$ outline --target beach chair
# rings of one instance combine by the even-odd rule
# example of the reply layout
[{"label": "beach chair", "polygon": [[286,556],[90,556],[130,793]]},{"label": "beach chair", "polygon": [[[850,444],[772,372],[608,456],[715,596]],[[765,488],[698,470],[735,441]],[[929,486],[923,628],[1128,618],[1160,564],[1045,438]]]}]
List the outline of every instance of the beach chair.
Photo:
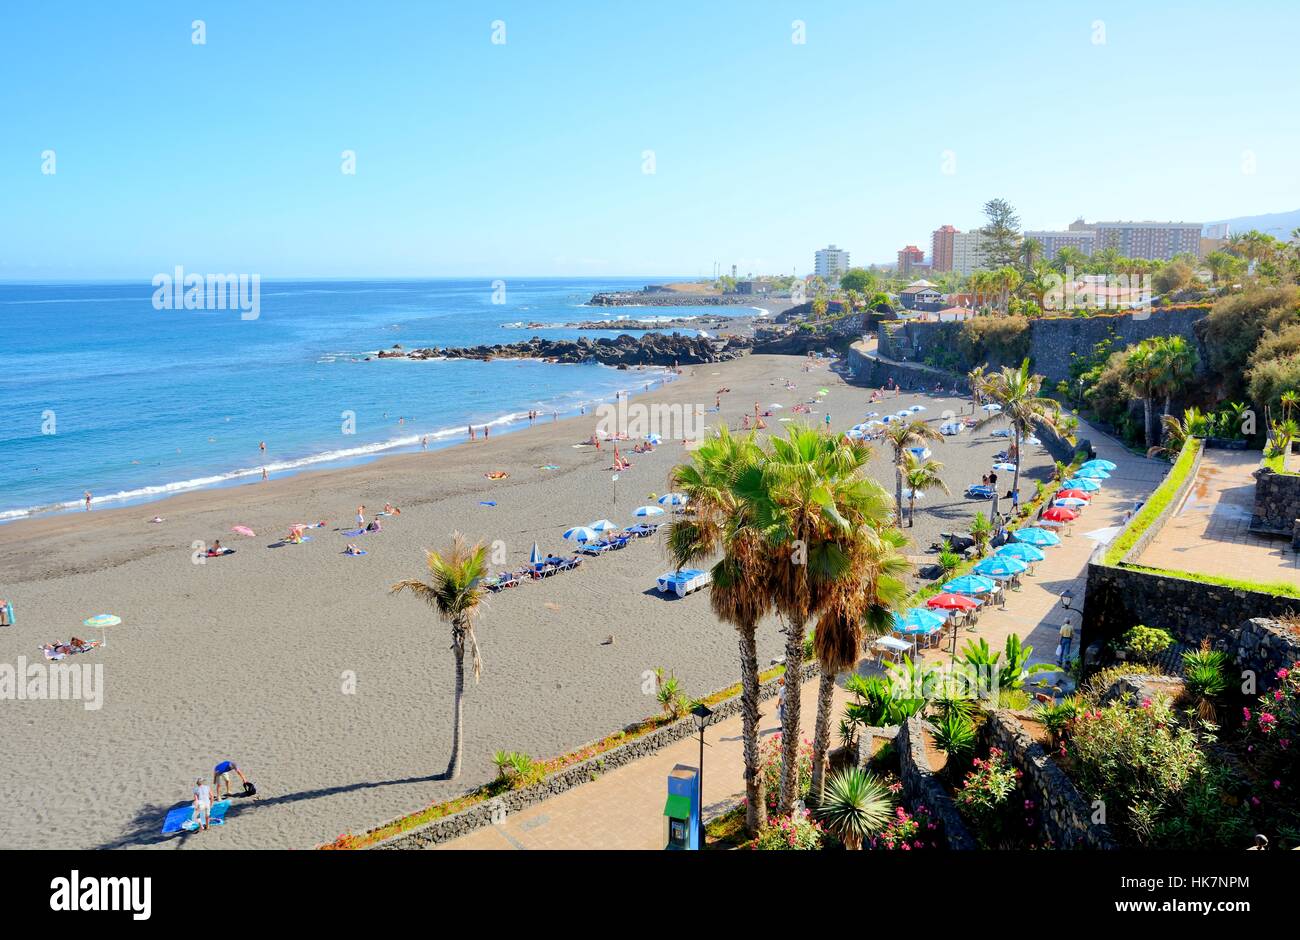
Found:
[{"label": "beach chair", "polygon": [[602,542],[584,543],[578,550],[578,552],[585,555],[594,556],[600,555],[609,550],[609,544]]},{"label": "beach chair", "polygon": [[662,593],[673,593],[679,598],[708,585],[711,581],[711,576],[709,572],[696,569],[684,569],[678,572],[670,572],[660,576],[657,580],[657,588]]},{"label": "beach chair", "polygon": [[992,487],[979,484],[971,484],[967,488],[964,494],[966,498],[976,499],[991,499],[995,496],[995,492]]}]

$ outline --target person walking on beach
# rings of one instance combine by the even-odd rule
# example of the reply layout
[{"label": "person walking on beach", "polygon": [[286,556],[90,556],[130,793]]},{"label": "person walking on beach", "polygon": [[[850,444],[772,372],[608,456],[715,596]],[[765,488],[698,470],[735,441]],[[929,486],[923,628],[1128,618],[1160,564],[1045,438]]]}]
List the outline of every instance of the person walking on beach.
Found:
[{"label": "person walking on beach", "polygon": [[475,433],[471,424],[467,429],[468,431],[468,436],[470,441],[475,441]]},{"label": "person walking on beach", "polygon": [[423,435],[421,442],[421,449],[427,451],[428,441],[428,435]]},{"label": "person walking on beach", "polygon": [[483,428],[483,437],[486,441],[489,435],[489,426],[485,424]]},{"label": "person walking on beach", "polygon": [[0,626],[7,626],[12,625],[9,603],[6,598],[0,597]]},{"label": "person walking on beach", "polygon": [[268,471],[264,466],[261,471],[261,478],[264,482],[268,480]]},{"label": "person walking on beach", "polygon": [[90,511],[91,509],[92,494],[88,489],[84,494],[85,511]]},{"label": "person walking on beach", "polygon": [[250,788],[250,783],[241,770],[232,760],[226,759],[216,765],[213,770],[212,785],[215,789],[218,802],[222,797],[222,785],[224,784],[227,797],[234,795],[231,779],[232,773],[238,776],[241,781],[243,792],[247,793]]},{"label": "person walking on beach", "polygon": [[196,778],[193,791],[194,820],[198,822],[201,831],[206,831],[209,827],[209,817],[212,803],[210,787],[200,778]]}]

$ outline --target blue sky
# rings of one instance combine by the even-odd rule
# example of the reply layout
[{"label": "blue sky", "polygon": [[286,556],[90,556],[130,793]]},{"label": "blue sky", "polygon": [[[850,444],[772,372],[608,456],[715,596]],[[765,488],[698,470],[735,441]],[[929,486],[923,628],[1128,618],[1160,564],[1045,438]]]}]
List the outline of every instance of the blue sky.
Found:
[{"label": "blue sky", "polygon": [[[929,232],[940,224],[975,227],[983,201],[1001,195],[1017,206],[1027,228],[1062,227],[1076,216],[1196,221],[1300,208],[1300,80],[1279,37],[1300,36],[1300,12],[1293,2],[1082,3],[722,2],[579,2],[203,3],[6,4],[0,23],[0,279],[142,277],[174,267],[278,277],[707,274],[715,261],[747,271],[808,271],[814,249],[834,241],[860,262],[887,260],[906,242],[928,247]],[[191,19],[206,23],[206,45],[191,43]],[[340,172],[344,149],[356,151],[356,175]],[[505,45],[492,44],[492,21],[505,21]],[[45,150],[55,151],[56,174],[41,173]],[[791,42],[795,20],[805,23],[806,43]],[[655,173],[642,172],[646,150],[654,151]]]}]

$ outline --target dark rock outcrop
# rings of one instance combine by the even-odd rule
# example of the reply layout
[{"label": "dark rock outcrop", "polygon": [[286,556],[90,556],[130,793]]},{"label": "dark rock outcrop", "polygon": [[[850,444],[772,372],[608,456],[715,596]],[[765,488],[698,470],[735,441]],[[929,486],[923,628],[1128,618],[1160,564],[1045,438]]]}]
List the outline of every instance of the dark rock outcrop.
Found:
[{"label": "dark rock outcrop", "polygon": [[638,337],[622,334],[617,337],[593,339],[581,336],[576,340],[552,340],[534,336],[525,342],[467,347],[433,347],[406,351],[380,351],[378,358],[436,359],[443,358],[490,360],[500,358],[532,358],[564,364],[591,362],[623,367],[647,365],[664,366],[717,363],[741,358],[751,346],[750,341],[739,337],[720,339],[651,332]]}]

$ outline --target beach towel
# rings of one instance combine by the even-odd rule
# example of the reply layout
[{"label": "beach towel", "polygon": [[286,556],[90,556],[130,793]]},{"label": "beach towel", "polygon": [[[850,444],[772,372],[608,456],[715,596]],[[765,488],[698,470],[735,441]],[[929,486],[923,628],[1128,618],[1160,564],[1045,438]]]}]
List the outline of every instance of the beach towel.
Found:
[{"label": "beach towel", "polygon": [[344,530],[342,534],[349,537],[361,535],[365,534],[366,529],[362,528],[356,528],[358,529]]},{"label": "beach towel", "polygon": [[544,470],[553,470],[558,469],[558,466],[553,464],[549,464],[545,465],[540,465],[537,469]]},{"label": "beach towel", "polygon": [[343,554],[350,557],[358,557],[363,556],[368,554],[368,550],[360,550],[355,553],[349,553],[345,550]]},{"label": "beach towel", "polygon": [[479,504],[481,506],[495,507],[497,505],[495,501],[480,501]]},{"label": "beach towel", "polygon": [[[162,829],[162,834],[169,834],[184,831],[196,831],[200,827],[195,817],[193,803],[187,803],[170,810],[166,815]],[[209,813],[209,825],[224,825],[224,816],[230,805],[230,800],[226,799],[213,804]]]}]

